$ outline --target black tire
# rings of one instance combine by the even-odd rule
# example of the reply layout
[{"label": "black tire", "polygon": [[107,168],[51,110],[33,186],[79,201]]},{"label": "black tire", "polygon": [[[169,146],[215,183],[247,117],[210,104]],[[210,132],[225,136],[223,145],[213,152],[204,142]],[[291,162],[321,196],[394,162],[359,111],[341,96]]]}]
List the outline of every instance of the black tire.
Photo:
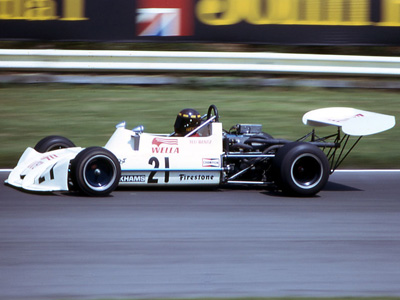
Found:
[{"label": "black tire", "polygon": [[312,196],[318,193],[325,185],[328,180],[329,174],[329,162],[324,152],[314,145],[302,142],[294,142],[285,145],[277,151],[277,153],[273,161],[273,168],[275,176],[275,181],[278,187],[286,194],[297,196]]},{"label": "black tire", "polygon": [[119,162],[115,155],[108,150],[100,147],[90,147],[80,151],[71,164],[71,178],[75,188],[76,188],[83,193],[90,196],[107,196],[117,187],[121,176],[121,170]]},{"label": "black tire", "polygon": [[44,153],[46,152],[64,148],[75,147],[75,145],[72,141],[67,138],[60,136],[47,136],[39,141],[35,146],[34,148],[37,152]]}]

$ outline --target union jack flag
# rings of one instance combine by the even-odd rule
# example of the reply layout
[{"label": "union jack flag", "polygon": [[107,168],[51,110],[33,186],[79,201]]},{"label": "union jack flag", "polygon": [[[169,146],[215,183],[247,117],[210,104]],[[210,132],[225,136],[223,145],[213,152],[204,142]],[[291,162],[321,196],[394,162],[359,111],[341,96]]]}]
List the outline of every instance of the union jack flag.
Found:
[{"label": "union jack flag", "polygon": [[138,36],[185,36],[193,34],[193,27],[194,19],[193,15],[192,0],[171,0],[167,1],[163,0],[138,0],[136,24]]},{"label": "union jack flag", "polygon": [[139,36],[180,36],[179,28],[180,29],[180,9],[172,9],[150,8],[145,8],[143,9],[137,9],[138,15],[137,19],[138,33]]}]

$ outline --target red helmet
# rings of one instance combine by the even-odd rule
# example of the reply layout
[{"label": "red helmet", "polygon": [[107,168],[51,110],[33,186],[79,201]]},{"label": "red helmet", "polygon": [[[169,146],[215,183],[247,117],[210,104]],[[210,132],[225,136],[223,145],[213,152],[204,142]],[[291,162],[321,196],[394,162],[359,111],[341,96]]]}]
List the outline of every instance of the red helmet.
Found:
[{"label": "red helmet", "polygon": [[193,130],[201,124],[201,116],[197,110],[193,109],[183,109],[178,113],[174,126],[175,133],[181,135],[185,135]]}]

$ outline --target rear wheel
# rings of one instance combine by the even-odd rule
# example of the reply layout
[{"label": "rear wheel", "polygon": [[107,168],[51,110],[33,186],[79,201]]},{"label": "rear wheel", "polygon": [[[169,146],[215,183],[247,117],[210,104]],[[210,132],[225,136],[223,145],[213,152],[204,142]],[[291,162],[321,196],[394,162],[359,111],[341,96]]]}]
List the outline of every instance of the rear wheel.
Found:
[{"label": "rear wheel", "polygon": [[71,163],[71,178],[74,185],[78,190],[89,196],[105,196],[111,193],[118,185],[121,175],[120,165],[115,155],[106,149],[99,147],[90,147],[81,151]]},{"label": "rear wheel", "polygon": [[319,192],[325,185],[329,176],[329,163],[325,154],[317,147],[308,143],[298,142],[294,142],[286,145],[279,149],[274,159],[273,165],[274,167],[276,185],[285,193],[292,195],[303,196],[312,196]]},{"label": "rear wheel", "polygon": [[60,136],[47,136],[39,141],[35,146],[34,148],[37,152],[44,153],[46,152],[64,148],[75,147],[75,145],[72,141],[67,138]]}]

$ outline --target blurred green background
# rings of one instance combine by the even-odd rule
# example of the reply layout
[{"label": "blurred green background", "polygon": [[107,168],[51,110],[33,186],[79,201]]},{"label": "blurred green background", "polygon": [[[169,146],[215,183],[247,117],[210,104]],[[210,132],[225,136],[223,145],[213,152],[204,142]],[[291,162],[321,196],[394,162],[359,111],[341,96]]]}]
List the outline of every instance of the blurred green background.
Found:
[{"label": "blurred green background", "polygon": [[[214,104],[218,107],[224,129],[228,129],[238,123],[259,123],[263,125],[263,130],[278,138],[297,139],[312,129],[302,124],[301,119],[304,113],[313,109],[332,106],[345,106],[394,115],[399,118],[400,107],[399,92],[395,90],[371,90],[304,88],[261,88],[207,87],[196,88],[188,86],[129,86],[95,85],[49,84],[2,84],[0,88],[1,115],[0,124],[0,168],[13,168],[27,146],[33,147],[42,137],[49,135],[60,135],[68,137],[78,146],[103,146],[114,131],[115,125],[121,121],[126,121],[128,129],[144,124],[146,132],[163,133],[172,133],[176,114],[183,108],[192,107],[205,114],[210,104]],[[364,137],[340,168],[400,168],[400,131],[397,126],[390,130],[376,135]],[[335,132],[335,128],[324,128],[320,134]]]}]

